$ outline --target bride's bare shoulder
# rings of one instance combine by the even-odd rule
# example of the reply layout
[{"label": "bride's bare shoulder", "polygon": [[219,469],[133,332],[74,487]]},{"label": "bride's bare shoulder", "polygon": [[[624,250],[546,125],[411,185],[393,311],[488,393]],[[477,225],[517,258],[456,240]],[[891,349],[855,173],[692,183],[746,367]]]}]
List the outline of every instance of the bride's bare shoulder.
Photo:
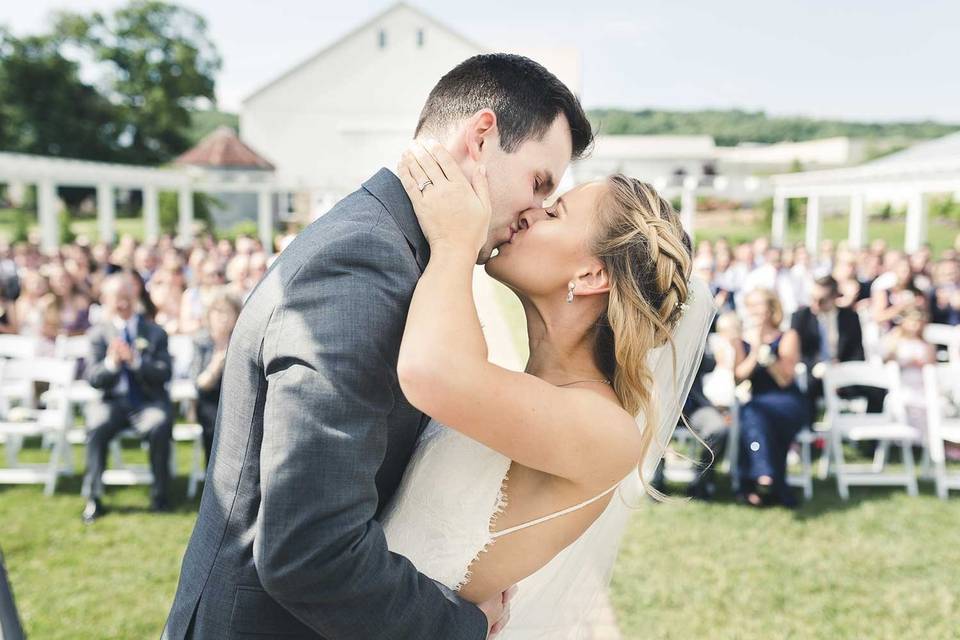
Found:
[{"label": "bride's bare shoulder", "polygon": [[596,435],[595,444],[598,448],[603,464],[599,465],[594,476],[601,485],[620,480],[639,464],[643,451],[643,434],[636,418],[623,408],[621,401],[611,386],[606,384],[592,383],[575,388],[565,389],[578,397],[578,402],[588,410],[582,412],[582,418]]}]

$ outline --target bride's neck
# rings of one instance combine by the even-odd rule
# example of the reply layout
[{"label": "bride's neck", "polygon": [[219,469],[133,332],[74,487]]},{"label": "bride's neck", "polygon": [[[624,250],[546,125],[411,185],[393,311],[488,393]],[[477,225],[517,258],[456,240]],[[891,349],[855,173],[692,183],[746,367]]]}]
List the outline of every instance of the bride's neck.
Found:
[{"label": "bride's neck", "polygon": [[592,305],[582,304],[581,308],[571,307],[559,308],[526,299],[521,301],[526,315],[529,349],[530,354],[525,371],[555,385],[565,384],[576,381],[605,379],[605,375],[597,367],[594,356],[594,327],[598,311],[594,312]]}]

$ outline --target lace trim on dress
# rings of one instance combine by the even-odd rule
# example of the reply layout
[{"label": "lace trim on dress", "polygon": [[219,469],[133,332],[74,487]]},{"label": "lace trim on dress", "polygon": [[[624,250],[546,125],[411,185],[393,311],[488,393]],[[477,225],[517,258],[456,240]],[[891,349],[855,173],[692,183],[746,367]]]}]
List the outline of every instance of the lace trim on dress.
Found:
[{"label": "lace trim on dress", "polygon": [[495,527],[497,519],[506,509],[508,502],[507,491],[506,493],[509,477],[509,466],[501,481],[500,487],[498,490],[495,507],[489,519],[487,530],[488,535],[487,540],[467,566],[466,570],[463,577],[455,586],[454,591],[458,591],[471,581],[472,574],[472,568],[483,553],[487,552],[495,540],[497,536],[491,532]]}]

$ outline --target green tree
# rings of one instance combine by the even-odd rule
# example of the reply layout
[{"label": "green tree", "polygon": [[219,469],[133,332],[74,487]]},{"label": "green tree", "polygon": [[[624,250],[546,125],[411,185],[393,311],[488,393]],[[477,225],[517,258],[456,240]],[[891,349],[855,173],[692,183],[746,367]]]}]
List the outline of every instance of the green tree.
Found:
[{"label": "green tree", "polygon": [[48,36],[15,37],[0,29],[0,149],[17,152],[102,160],[114,159],[118,151],[117,108],[93,87],[80,81],[77,64],[62,55],[57,40]]},{"label": "green tree", "polygon": [[188,148],[192,108],[215,101],[215,76],[221,66],[221,57],[207,33],[207,24],[202,16],[184,7],[154,0],[136,0],[108,15],[98,12],[86,15],[61,11],[56,17],[54,32],[61,42],[78,47],[107,72],[102,76],[111,79],[99,89],[117,107],[121,128],[118,140],[128,161],[146,164],[165,162]]}]

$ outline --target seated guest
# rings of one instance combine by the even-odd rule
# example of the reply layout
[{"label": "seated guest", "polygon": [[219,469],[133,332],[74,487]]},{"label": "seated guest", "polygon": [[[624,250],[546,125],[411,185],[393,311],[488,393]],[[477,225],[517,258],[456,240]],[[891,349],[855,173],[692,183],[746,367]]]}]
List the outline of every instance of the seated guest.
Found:
[{"label": "seated guest", "polygon": [[227,293],[222,293],[216,296],[208,307],[206,324],[208,329],[200,333],[195,340],[194,360],[192,367],[198,392],[197,410],[198,420],[203,430],[203,442],[206,454],[206,460],[209,465],[220,396],[222,375],[225,363],[228,343],[240,313],[241,304],[237,298]]},{"label": "seated guest", "polygon": [[683,409],[683,413],[687,418],[687,425],[705,444],[700,456],[699,465],[702,470],[687,488],[687,495],[694,498],[710,500],[716,495],[715,470],[721,459],[727,442],[728,424],[723,415],[710,401],[705,394],[703,384],[705,375],[713,371],[718,364],[708,348],[705,352]]},{"label": "seated guest", "polygon": [[814,281],[810,306],[797,309],[791,320],[791,327],[799,335],[801,358],[807,367],[808,394],[813,404],[823,396],[822,373],[823,366],[832,363],[865,359],[860,321],[857,313],[848,307],[838,307],[836,302],[839,296],[838,284],[832,276],[823,276]]},{"label": "seated guest", "polygon": [[103,401],[88,406],[87,417],[88,429],[87,462],[82,491],[87,501],[83,513],[84,522],[90,523],[104,512],[100,501],[103,493],[102,475],[105,469],[108,443],[123,430],[132,428],[149,443],[150,465],[154,480],[151,492],[151,509],[167,510],[167,490],[173,416],[172,407],[165,385],[171,379],[171,358],[167,348],[167,335],[161,328],[136,312],[136,291],[129,274],[119,273],[106,277],[101,289],[103,322],[91,328],[88,334],[92,351],[87,363],[86,376],[90,384],[103,392]]},{"label": "seated guest", "polygon": [[744,281],[741,294],[744,297],[752,291],[758,289],[765,289],[774,291],[779,298],[781,306],[788,313],[792,313],[799,305],[799,293],[796,289],[794,280],[790,276],[790,271],[783,265],[783,254],[781,249],[774,247],[766,249],[763,263],[751,272]]},{"label": "seated guest", "polygon": [[914,276],[908,259],[901,256],[895,262],[891,271],[877,278],[872,288],[872,318],[885,330],[889,330],[902,318],[904,313],[910,309],[916,309],[925,310],[926,299],[914,280]]},{"label": "seated guest", "polygon": [[883,340],[884,360],[898,362],[901,374],[901,396],[906,411],[908,423],[926,435],[926,399],[924,391],[923,366],[936,363],[935,348],[923,339],[923,331],[926,325],[926,318],[923,312],[917,309],[909,309],[894,329]]},{"label": "seated guest", "polygon": [[960,324],[960,265],[956,260],[948,259],[938,262],[934,270],[934,277],[933,286],[928,293],[928,302],[931,322],[955,326]]},{"label": "seated guest", "polygon": [[739,413],[740,437],[738,499],[752,506],[779,504],[790,507],[796,506],[796,500],[786,483],[786,457],[795,435],[809,420],[809,406],[794,379],[796,365],[800,356],[800,340],[793,328],[781,333],[782,312],[778,297],[769,289],[756,289],[745,297],[746,312],[752,327],[743,334],[745,339],[733,345],[736,350],[735,376],[738,383],[749,380],[751,385],[751,399],[742,406]]}]

